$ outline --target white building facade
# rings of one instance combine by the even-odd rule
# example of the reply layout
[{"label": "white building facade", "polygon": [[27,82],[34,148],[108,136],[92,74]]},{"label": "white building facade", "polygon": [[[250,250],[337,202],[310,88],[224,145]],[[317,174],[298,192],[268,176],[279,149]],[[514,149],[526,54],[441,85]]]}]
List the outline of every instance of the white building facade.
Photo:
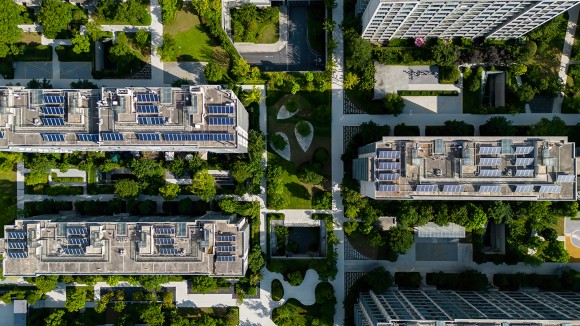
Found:
[{"label": "white building facade", "polygon": [[383,43],[393,38],[437,37],[442,38],[463,37],[469,38],[484,37],[496,39],[507,39],[520,37],[580,3],[576,0],[457,0],[453,1],[445,0],[359,0],[357,4],[357,12],[362,14],[363,30],[362,37],[373,42]]}]

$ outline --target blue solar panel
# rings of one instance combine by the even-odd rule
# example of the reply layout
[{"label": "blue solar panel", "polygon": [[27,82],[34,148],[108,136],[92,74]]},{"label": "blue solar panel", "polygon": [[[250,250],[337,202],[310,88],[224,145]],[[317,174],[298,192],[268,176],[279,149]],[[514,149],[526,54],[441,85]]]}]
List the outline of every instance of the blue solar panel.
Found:
[{"label": "blue solar panel", "polygon": [[47,115],[63,115],[64,113],[64,108],[60,107],[52,107],[48,106],[46,107],[42,107],[41,109],[41,113]]},{"label": "blue solar panel", "polygon": [[71,227],[67,228],[67,235],[85,235],[87,232],[88,231],[84,228],[76,227]]},{"label": "blue solar panel", "polygon": [[234,235],[217,235],[217,240],[218,242],[222,242],[226,241],[227,242],[231,242],[236,241],[236,236]]},{"label": "blue solar panel", "polygon": [[26,232],[22,231],[7,231],[8,239],[25,239],[26,237]]},{"label": "blue solar panel", "polygon": [[158,106],[152,105],[137,105],[137,113],[158,113],[159,111]]},{"label": "blue solar panel", "polygon": [[234,256],[216,256],[216,261],[221,262],[234,262],[236,259],[236,257]]},{"label": "blue solar panel", "polygon": [[104,133],[100,135],[102,136],[103,141],[119,141],[123,140],[123,135],[119,133]]},{"label": "blue solar panel", "polygon": [[9,258],[21,259],[26,258],[28,257],[28,253],[23,251],[16,251],[8,250],[8,254]]},{"label": "blue solar panel", "polygon": [[85,252],[84,248],[75,246],[74,247],[68,246],[63,248],[63,253],[66,255],[81,255],[85,254]]},{"label": "blue solar panel", "polygon": [[26,247],[26,242],[24,241],[8,241],[8,245],[9,249],[25,249]]},{"label": "blue solar panel", "polygon": [[48,126],[63,126],[64,124],[64,119],[62,118],[41,118],[41,121],[43,125]]},{"label": "blue solar panel", "polygon": [[77,134],[77,137],[79,141],[96,142],[100,141],[99,140],[99,135],[97,134]]},{"label": "blue solar panel", "polygon": [[401,151],[387,150],[382,150],[378,152],[379,154],[379,158],[383,158],[394,159],[400,158]]},{"label": "blue solar panel", "polygon": [[159,100],[159,98],[157,94],[149,93],[138,93],[137,96],[137,102],[158,102]]},{"label": "blue solar panel", "polygon": [[160,135],[155,133],[137,133],[136,135],[139,140],[142,141],[160,141]]},{"label": "blue solar panel", "polygon": [[208,108],[208,113],[211,114],[233,114],[234,112],[234,106],[230,105],[209,105]]},{"label": "blue solar panel", "polygon": [[218,133],[213,133],[209,134],[205,133],[193,133],[189,134],[185,133],[164,133],[163,136],[164,140],[169,141],[234,141],[234,134]]},{"label": "blue solar panel", "polygon": [[165,234],[163,235],[171,234],[175,234],[175,228],[155,228],[155,233],[160,234]]},{"label": "blue solar panel", "polygon": [[53,142],[63,142],[64,140],[64,135],[62,134],[42,134],[44,141]]},{"label": "blue solar panel", "polygon": [[51,95],[47,95],[43,96],[44,103],[64,103],[65,101],[65,100],[64,96],[56,96]]},{"label": "blue solar panel", "polygon": [[150,125],[160,125],[165,123],[165,119],[162,117],[157,116],[151,117],[140,117],[142,116],[138,117],[138,122],[139,124]]},{"label": "blue solar panel", "polygon": [[159,248],[159,254],[164,255],[177,255],[180,253],[179,249],[175,248]]},{"label": "blue solar panel", "polygon": [[224,117],[208,117],[207,120],[209,125],[233,125],[235,124],[235,120],[234,118]]},{"label": "blue solar panel", "polygon": [[155,238],[155,244],[158,245],[173,245],[174,243],[174,238]]},{"label": "blue solar panel", "polygon": [[80,245],[88,245],[89,243],[89,239],[87,238],[82,238],[70,237],[72,238],[68,238],[67,240],[69,244]]},{"label": "blue solar panel", "polygon": [[216,252],[234,252],[236,247],[233,245],[229,245],[231,246],[216,246]]}]

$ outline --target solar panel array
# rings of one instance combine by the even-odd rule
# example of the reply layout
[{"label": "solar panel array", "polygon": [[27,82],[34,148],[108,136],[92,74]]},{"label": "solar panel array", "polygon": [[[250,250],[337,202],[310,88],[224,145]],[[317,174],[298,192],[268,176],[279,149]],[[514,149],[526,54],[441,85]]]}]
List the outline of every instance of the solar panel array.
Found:
[{"label": "solar panel array", "polygon": [[480,147],[479,150],[479,154],[484,155],[492,155],[501,154],[501,147]]},{"label": "solar panel array", "polygon": [[216,252],[234,252],[236,249],[237,248],[233,245],[229,246],[216,246]]},{"label": "solar panel array", "polygon": [[217,241],[223,242],[228,241],[226,242],[231,242],[236,241],[236,236],[234,235],[217,235]]},{"label": "solar panel array", "polygon": [[102,133],[101,136],[103,141],[121,141],[124,139],[122,134],[118,133]]},{"label": "solar panel array", "polygon": [[26,237],[26,232],[24,231],[7,231],[8,239],[25,239]]},{"label": "solar panel array", "polygon": [[444,185],[443,188],[443,192],[463,192],[464,190],[464,186],[462,185]]},{"label": "solar panel array", "polygon": [[575,180],[575,176],[573,175],[558,175],[557,178],[556,182],[564,183],[567,182],[574,182]]},{"label": "solar panel array", "polygon": [[398,173],[379,173],[378,175],[378,179],[381,180],[398,180],[400,176]]},{"label": "solar panel array", "polygon": [[9,249],[25,249],[26,247],[26,242],[22,241],[8,241],[8,245]]},{"label": "solar panel array", "polygon": [[236,257],[234,256],[216,256],[216,261],[221,262],[232,262],[236,261]]},{"label": "solar panel array", "polygon": [[163,138],[167,141],[234,141],[234,135],[225,133],[164,133]]},{"label": "solar panel array", "polygon": [[89,239],[87,238],[73,237],[69,237],[71,238],[67,238],[68,243],[74,245],[88,245],[89,243]]},{"label": "solar panel array", "polygon": [[174,242],[174,238],[162,238],[156,237],[155,240],[155,244],[158,245],[173,245],[175,241]]},{"label": "solar panel array", "polygon": [[48,126],[62,126],[65,124],[64,119],[65,118],[40,118],[43,125]]},{"label": "solar panel array", "polygon": [[161,247],[160,249],[159,247],[159,254],[164,255],[177,255],[180,253],[179,249],[175,248],[165,248]]},{"label": "solar panel array", "polygon": [[137,98],[137,102],[159,102],[159,97],[157,94],[149,93],[138,93],[136,94]]},{"label": "solar panel array", "polygon": [[419,192],[434,192],[438,191],[438,186],[436,185],[417,185],[416,187],[416,191]]},{"label": "solar panel array", "polygon": [[70,227],[68,228],[67,229],[67,236],[70,235],[83,235],[87,234],[87,230],[86,228],[74,227]]},{"label": "solar panel array", "polygon": [[63,142],[64,140],[64,135],[62,134],[42,134],[42,137],[44,141],[55,142]]},{"label": "solar panel array", "polygon": [[518,155],[523,155],[530,154],[534,149],[534,147],[530,146],[517,146],[516,149],[515,154]]},{"label": "solar panel array", "polygon": [[137,133],[136,135],[139,140],[142,141],[160,141],[160,134],[152,133]]},{"label": "solar panel array", "polygon": [[77,137],[79,141],[96,142],[100,141],[99,140],[99,135],[97,134],[77,134]]},{"label": "solar panel array", "polygon": [[44,103],[64,103],[65,101],[65,97],[63,96],[58,96],[48,95],[44,95],[43,98]]},{"label": "solar panel array", "polygon": [[399,190],[399,186],[396,185],[380,184],[378,190],[378,191],[391,192],[398,192]]},{"label": "solar panel array", "polygon": [[83,247],[73,246],[67,246],[63,248],[63,253],[66,255],[84,255],[85,253],[85,251]]},{"label": "solar panel array", "polygon": [[155,228],[155,233],[160,234],[168,235],[169,234],[175,234],[175,228]]},{"label": "solar panel array", "polygon": [[225,125],[230,126],[235,125],[235,120],[234,118],[226,117],[211,117],[211,116],[207,118],[207,120],[209,125]]},{"label": "solar panel array", "polygon": [[401,168],[401,163],[397,162],[389,162],[379,161],[378,165],[378,169],[383,170],[397,170]]},{"label": "solar panel array", "polygon": [[152,105],[137,105],[137,113],[159,113],[159,109],[158,106]]},{"label": "solar panel array", "polygon": [[29,257],[27,252],[18,251],[14,251],[8,250],[8,254],[9,258],[20,259]]},{"label": "solar panel array", "polygon": [[534,158],[516,158],[515,164],[513,165],[518,166],[528,166],[533,164],[534,160]]},{"label": "solar panel array", "polygon": [[526,169],[524,170],[516,170],[516,172],[515,176],[518,177],[533,177],[534,173],[534,170],[532,169]]},{"label": "solar panel array", "polygon": [[378,152],[379,154],[379,158],[383,158],[394,159],[400,158],[400,151],[386,150],[382,150]]},{"label": "solar panel array", "polygon": [[560,193],[561,191],[561,186],[548,185],[544,185],[540,187],[539,192],[542,193]]},{"label": "solar panel array", "polygon": [[143,117],[144,116],[139,116],[138,118],[137,116],[138,124],[149,125],[160,125],[165,123],[165,119],[163,117],[157,116],[150,116],[152,117],[147,116]]},{"label": "solar panel array", "polygon": [[501,185],[481,185],[479,188],[479,192],[493,193],[497,193],[501,191]]},{"label": "solar panel array", "polygon": [[483,170],[484,169],[480,170],[479,177],[501,177],[501,170],[493,169],[489,169]]},{"label": "solar panel array", "polygon": [[233,114],[234,112],[234,107],[230,105],[209,105],[208,108],[208,113],[211,114]]},{"label": "solar panel array", "polygon": [[60,107],[52,107],[48,106],[46,107],[42,107],[41,109],[41,113],[47,115],[63,115],[64,113],[64,108]]},{"label": "solar panel array", "polygon": [[501,165],[501,158],[480,158],[478,166],[497,166]]},{"label": "solar panel array", "polygon": [[529,193],[534,191],[534,186],[532,185],[517,185],[515,190],[513,191],[516,193]]}]

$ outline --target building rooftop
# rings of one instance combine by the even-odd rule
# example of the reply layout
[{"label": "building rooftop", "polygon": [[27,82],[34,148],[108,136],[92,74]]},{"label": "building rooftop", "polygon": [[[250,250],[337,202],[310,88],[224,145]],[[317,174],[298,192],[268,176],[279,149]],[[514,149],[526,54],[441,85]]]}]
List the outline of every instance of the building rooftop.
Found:
[{"label": "building rooftop", "polygon": [[68,152],[80,150],[111,151],[161,151],[195,151],[199,150],[219,152],[246,152],[247,144],[248,115],[244,107],[232,91],[223,89],[219,86],[184,86],[180,88],[169,87],[147,88],[134,87],[120,88],[104,88],[97,90],[31,90],[20,87],[0,87],[0,151],[53,152]]},{"label": "building rooftop", "polygon": [[156,217],[108,216],[85,218],[78,218],[74,216],[40,216],[33,219],[17,220],[15,224],[5,226],[5,238],[0,240],[0,249],[4,254],[4,276],[32,276],[53,274],[199,274],[221,276],[241,276],[246,273],[249,242],[249,226],[244,218],[239,218],[235,215],[207,214],[196,219],[189,217]]},{"label": "building rooftop", "polygon": [[460,138],[446,137],[384,137],[382,141],[370,144],[359,148],[359,157],[353,160],[353,177],[360,181],[362,195],[378,199],[471,200],[577,200],[576,181],[575,144],[568,142],[566,137],[467,137]]}]

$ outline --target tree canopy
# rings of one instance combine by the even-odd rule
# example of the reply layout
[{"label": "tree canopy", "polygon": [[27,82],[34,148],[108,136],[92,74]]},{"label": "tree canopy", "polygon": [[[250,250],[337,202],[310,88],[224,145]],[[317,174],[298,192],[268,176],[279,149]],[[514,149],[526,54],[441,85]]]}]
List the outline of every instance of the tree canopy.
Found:
[{"label": "tree canopy", "polygon": [[67,308],[69,312],[73,312],[78,311],[85,308],[86,300],[86,292],[87,288],[83,287],[76,287],[71,291],[67,291],[66,297],[65,308]]},{"label": "tree canopy", "polygon": [[[8,45],[13,44],[17,42],[21,39],[22,34],[22,30],[17,25],[22,23],[22,19],[20,13],[20,6],[13,1],[9,0],[0,0],[0,8],[3,8],[0,11],[0,22],[2,22],[0,25],[0,43],[7,47]],[[4,56],[4,51],[0,51],[0,58]]]},{"label": "tree canopy", "polygon": [[210,201],[215,196],[216,192],[215,181],[214,177],[207,172],[207,170],[203,170],[196,173],[192,180],[192,184],[190,187],[190,192],[205,201]]},{"label": "tree canopy", "polygon": [[414,242],[414,237],[413,233],[406,228],[401,226],[396,227],[392,228],[388,231],[388,243],[392,251],[401,254],[407,253],[410,249]]},{"label": "tree canopy", "polygon": [[516,130],[512,125],[512,121],[502,116],[493,116],[487,120],[485,124],[481,126],[481,131],[482,135],[489,136],[515,136]]},{"label": "tree canopy", "polygon": [[566,136],[568,133],[568,128],[564,120],[559,117],[555,116],[550,120],[546,118],[542,118],[539,122],[531,126],[529,133],[530,136]]},{"label": "tree canopy", "polygon": [[115,194],[122,198],[128,199],[132,198],[136,198],[139,195],[140,189],[139,183],[133,180],[127,179],[123,179],[118,181],[115,185]]},{"label": "tree canopy", "polygon": [[68,28],[68,24],[72,21],[72,12],[75,6],[67,2],[63,2],[58,0],[43,0],[37,17],[38,21],[43,27],[42,32],[46,38],[55,39],[58,33]]}]

